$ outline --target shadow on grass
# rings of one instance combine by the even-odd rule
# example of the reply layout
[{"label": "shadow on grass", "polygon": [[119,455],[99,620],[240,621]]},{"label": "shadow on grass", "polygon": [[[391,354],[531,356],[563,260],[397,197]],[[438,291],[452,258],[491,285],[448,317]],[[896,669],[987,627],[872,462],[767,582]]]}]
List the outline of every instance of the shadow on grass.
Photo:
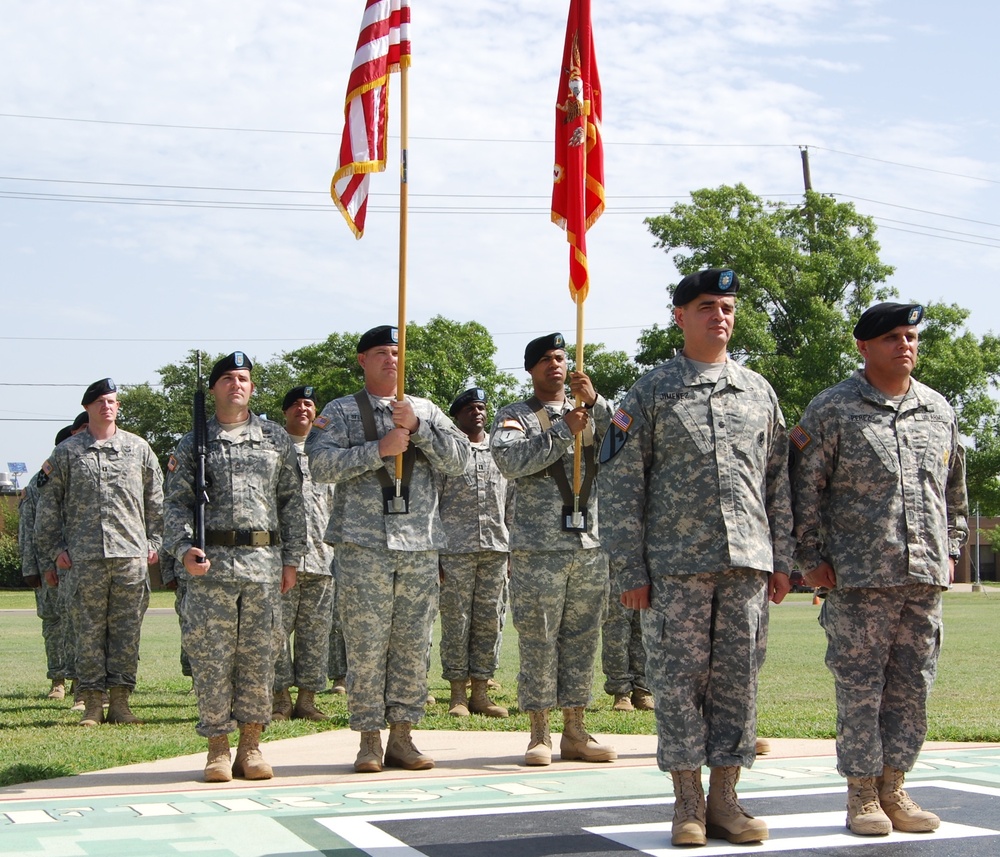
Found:
[{"label": "shadow on grass", "polygon": [[76,772],[67,766],[57,765],[46,765],[14,764],[0,770],[0,786],[5,786],[69,776]]}]

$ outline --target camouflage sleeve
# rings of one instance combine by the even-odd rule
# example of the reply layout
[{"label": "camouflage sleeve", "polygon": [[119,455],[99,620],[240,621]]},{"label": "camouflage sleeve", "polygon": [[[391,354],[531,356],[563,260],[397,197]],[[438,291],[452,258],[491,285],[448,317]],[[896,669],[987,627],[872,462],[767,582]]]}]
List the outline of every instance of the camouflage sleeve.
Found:
[{"label": "camouflage sleeve", "polygon": [[953,433],[954,437],[945,496],[947,508],[948,538],[948,554],[953,557],[958,557],[961,547],[967,542],[969,533],[968,524],[968,500],[965,475],[965,450],[959,440],[957,424],[953,424]]},{"label": "camouflage sleeve", "polygon": [[617,412],[620,416],[616,424],[624,438],[612,452],[607,444],[602,449],[602,468],[600,473],[601,543],[609,555],[611,575],[617,591],[623,592],[649,585],[651,581],[645,558],[644,545],[647,497],[646,474],[652,462],[652,431],[645,410],[634,391],[628,394]]},{"label": "camouflage sleeve", "polygon": [[335,400],[327,405],[320,417],[315,421],[306,441],[306,449],[311,477],[316,482],[335,483],[347,481],[367,472],[384,467],[384,463],[378,452],[378,441],[368,441],[352,446],[349,431],[349,422],[344,411],[343,400]]},{"label": "camouflage sleeve", "polygon": [[573,436],[565,421],[559,420],[544,432],[528,434],[528,418],[530,414],[527,410],[509,406],[498,413],[491,433],[490,444],[492,455],[501,473],[510,480],[533,474],[558,461],[573,444]]},{"label": "camouflage sleeve", "polygon": [[604,397],[598,394],[597,400],[591,410],[591,415],[594,421],[595,429],[595,444],[599,447],[602,439],[610,427],[612,414],[609,403]]},{"label": "camouflage sleeve", "polygon": [[434,471],[449,476],[463,475],[471,453],[468,439],[434,404],[429,407],[422,408],[418,414],[420,423],[417,431],[411,435],[411,443],[424,454]]},{"label": "camouflage sleeve", "polygon": [[300,566],[307,549],[307,527],[302,475],[298,461],[298,456],[292,442],[284,434],[284,446],[280,460],[280,469],[277,482],[277,507],[282,543],[282,565],[287,566]]},{"label": "camouflage sleeve", "polygon": [[145,447],[144,478],[144,511],[147,539],[150,551],[159,551],[163,545],[163,474],[155,455],[147,443]]},{"label": "camouflage sleeve", "polygon": [[68,471],[68,465],[58,447],[50,455],[38,477],[39,485],[39,492],[33,533],[37,560],[43,569],[55,568],[55,559],[66,547],[63,535],[63,509]]},{"label": "camouflage sleeve", "polygon": [[39,567],[35,550],[34,529],[37,496],[33,485],[25,489],[19,508],[18,533],[18,539],[21,556],[22,576],[27,577],[39,575],[45,570]]},{"label": "camouflage sleeve", "polygon": [[791,574],[794,550],[791,492],[788,463],[789,459],[789,439],[783,415],[775,397],[774,402],[774,431],[772,436],[766,476],[766,509],[771,533],[774,571]]},{"label": "camouflage sleeve", "polygon": [[803,572],[811,571],[826,559],[822,534],[822,516],[824,497],[838,452],[839,438],[834,426],[826,427],[819,409],[810,403],[800,422],[791,432],[791,462],[790,469],[795,547],[794,558]]},{"label": "camouflage sleeve", "polygon": [[189,433],[183,438],[170,458],[165,486],[163,505],[163,534],[162,543],[164,550],[172,554],[180,564],[188,550],[193,546],[194,534],[194,513],[195,499],[194,482],[195,468],[192,450],[192,437]]}]

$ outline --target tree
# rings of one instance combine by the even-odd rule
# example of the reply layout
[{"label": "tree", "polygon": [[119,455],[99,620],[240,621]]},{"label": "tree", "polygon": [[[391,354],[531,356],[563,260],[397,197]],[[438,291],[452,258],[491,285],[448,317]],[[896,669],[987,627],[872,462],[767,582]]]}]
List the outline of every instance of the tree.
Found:
[{"label": "tree", "polygon": [[[617,401],[625,395],[641,374],[639,367],[631,360],[626,352],[618,350],[608,351],[603,343],[584,343],[584,368],[598,393],[610,402]],[[567,346],[570,369],[575,369],[576,345]]]},{"label": "tree", "polygon": [[[741,278],[736,327],[730,346],[732,354],[770,380],[790,421],[796,420],[814,395],[850,373],[857,361],[852,333],[853,321],[873,300],[886,298],[892,290],[880,286],[894,269],[879,262],[874,220],[858,213],[851,205],[808,191],[803,207],[764,201],[741,184],[691,192],[692,202],[676,204],[669,214],[646,219],[646,224],[665,252],[687,249],[673,254],[673,262],[683,275],[709,267],[732,268]],[[654,329],[640,337],[640,363],[649,367],[668,358],[681,342],[679,331]]]}]

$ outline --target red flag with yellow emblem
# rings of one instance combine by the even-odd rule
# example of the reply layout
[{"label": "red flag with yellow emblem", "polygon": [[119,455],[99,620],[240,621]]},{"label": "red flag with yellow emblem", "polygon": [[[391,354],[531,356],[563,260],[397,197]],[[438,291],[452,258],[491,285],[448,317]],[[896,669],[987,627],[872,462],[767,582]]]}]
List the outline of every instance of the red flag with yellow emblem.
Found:
[{"label": "red flag with yellow emblem", "polygon": [[603,145],[601,135],[601,89],[593,43],[589,0],[571,0],[556,110],[554,183],[551,220],[565,230],[570,244],[569,287],[574,301],[585,301],[589,288],[586,242],[586,231],[605,210]]}]

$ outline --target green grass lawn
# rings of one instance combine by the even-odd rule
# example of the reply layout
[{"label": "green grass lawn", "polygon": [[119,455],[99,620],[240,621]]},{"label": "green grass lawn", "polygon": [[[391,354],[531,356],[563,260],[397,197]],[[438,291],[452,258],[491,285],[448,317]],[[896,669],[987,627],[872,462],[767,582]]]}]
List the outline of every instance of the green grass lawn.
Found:
[{"label": "green grass lawn", "polygon": [[[155,592],[150,608],[171,608],[169,613],[148,614],[143,627],[138,687],[132,698],[132,709],[147,722],[141,727],[78,728],[79,713],[69,711],[70,702],[49,701],[39,619],[32,613],[3,613],[4,634],[0,635],[0,661],[4,674],[0,697],[0,786],[204,751],[206,742],[194,733],[196,710],[189,680],[181,676],[178,658],[180,636],[171,593]],[[929,740],[1000,741],[1000,686],[993,666],[1000,625],[1000,589],[990,588],[984,593],[948,593],[945,597],[945,643],[930,709]],[[780,606],[772,608],[768,657],[762,674],[759,706],[760,734],[771,737],[833,737],[835,726],[832,680],[823,663],[825,642],[810,595],[792,595]],[[435,644],[430,688],[440,701],[429,709],[419,728],[528,731],[528,716],[515,711],[507,721],[478,717],[458,719],[447,716],[448,683],[441,679],[438,650]],[[651,712],[620,713],[611,711],[598,662],[594,680],[595,700],[586,720],[590,731],[604,734],[656,732]],[[332,718],[326,723],[295,721],[276,723],[267,729],[266,741],[347,727],[346,701],[343,696],[321,695],[318,703]],[[498,677],[504,687],[493,696],[513,711],[516,707],[517,646],[515,629],[507,622]],[[0,592],[0,609],[34,609],[30,592]]]}]

